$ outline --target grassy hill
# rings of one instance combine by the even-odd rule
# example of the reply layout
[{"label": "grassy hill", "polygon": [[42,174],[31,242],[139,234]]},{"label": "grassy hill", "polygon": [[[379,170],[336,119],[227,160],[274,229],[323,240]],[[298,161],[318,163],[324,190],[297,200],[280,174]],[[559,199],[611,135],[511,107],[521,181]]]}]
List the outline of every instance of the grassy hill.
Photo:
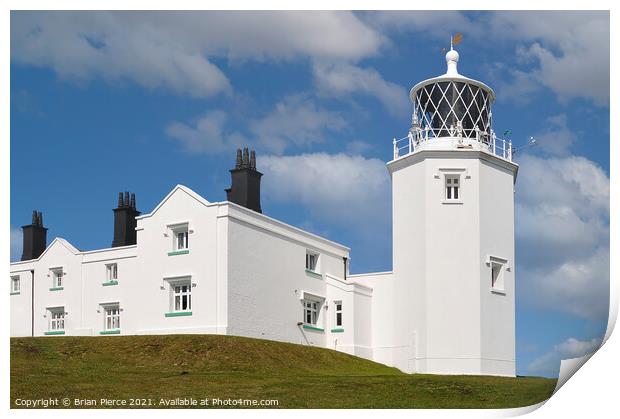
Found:
[{"label": "grassy hill", "polygon": [[154,407],[178,407],[162,405],[160,399],[171,400],[176,398],[213,399],[277,399],[281,408],[486,408],[519,407],[537,403],[549,398],[555,386],[555,380],[533,377],[510,378],[475,376],[408,375],[387,366],[331,350],[263,340],[219,335],[169,335],[163,336],[63,337],[11,338],[11,407],[16,407],[16,399],[70,398],[72,408],[74,399],[94,399],[101,408],[100,399],[144,399]]}]

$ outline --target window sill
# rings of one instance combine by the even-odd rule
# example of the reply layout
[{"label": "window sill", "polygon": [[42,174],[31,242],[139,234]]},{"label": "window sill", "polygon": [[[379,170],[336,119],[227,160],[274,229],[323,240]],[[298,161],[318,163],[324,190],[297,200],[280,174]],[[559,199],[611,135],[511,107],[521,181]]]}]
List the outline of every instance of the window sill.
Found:
[{"label": "window sill", "polygon": [[103,286],[109,286],[118,285],[118,281],[116,280],[113,280],[109,281],[102,283]]},{"label": "window sill", "polygon": [[185,249],[187,250],[183,250],[168,252],[168,256],[173,256],[180,255],[189,254],[189,250]]},{"label": "window sill", "polygon": [[335,333],[343,333],[344,331],[344,329],[342,328],[335,328],[330,330],[332,331],[330,332]]},{"label": "window sill", "polygon": [[324,330],[323,328],[319,328],[314,326],[304,324],[304,325],[301,326],[305,329],[316,331],[324,332]]},{"label": "window sill", "polygon": [[189,311],[180,311],[178,312],[171,312],[165,313],[165,317],[172,317],[187,316],[191,316],[193,312]]},{"label": "window sill", "polygon": [[307,274],[314,277],[319,279],[323,279],[323,275],[322,274],[315,271],[309,269],[305,269],[306,274]]},{"label": "window sill", "polygon": [[506,295],[506,291],[504,290],[493,288],[490,289],[491,293],[501,295]]},{"label": "window sill", "polygon": [[105,335],[120,334],[120,329],[112,329],[114,330],[110,330],[100,331],[99,334],[101,335]]},{"label": "window sill", "polygon": [[463,203],[463,201],[461,200],[444,200],[443,199],[442,204],[449,205],[462,205]]},{"label": "window sill", "polygon": [[53,287],[48,289],[51,291],[60,291],[64,289],[64,287]]},{"label": "window sill", "polygon": [[18,295],[21,293],[18,291],[14,292],[11,292],[10,295]]},{"label": "window sill", "polygon": [[43,333],[45,334],[43,335],[64,335],[65,333],[65,331],[48,331]]}]

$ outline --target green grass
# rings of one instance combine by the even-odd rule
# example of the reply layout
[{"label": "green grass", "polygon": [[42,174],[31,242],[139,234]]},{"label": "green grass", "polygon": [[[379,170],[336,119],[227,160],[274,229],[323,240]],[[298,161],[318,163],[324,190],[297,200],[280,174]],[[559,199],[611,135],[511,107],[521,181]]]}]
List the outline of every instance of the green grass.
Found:
[{"label": "green grass", "polygon": [[480,376],[409,375],[383,365],[331,350],[264,340],[218,335],[168,335],[160,336],[44,337],[11,339],[11,407],[16,407],[16,399],[70,398],[97,400],[97,408],[101,398],[116,399],[150,399],[153,407],[162,407],[159,399],[189,398],[200,399],[276,399],[280,408],[502,408],[532,405],[550,397],[557,380],[534,377],[509,378]]}]

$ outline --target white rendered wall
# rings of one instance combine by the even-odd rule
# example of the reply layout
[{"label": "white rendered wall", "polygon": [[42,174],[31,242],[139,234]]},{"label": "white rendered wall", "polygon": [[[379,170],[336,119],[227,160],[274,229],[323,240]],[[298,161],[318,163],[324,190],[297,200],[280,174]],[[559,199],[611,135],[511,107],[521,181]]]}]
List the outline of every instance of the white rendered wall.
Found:
[{"label": "white rendered wall", "polygon": [[15,265],[11,265],[10,277],[17,276],[20,280],[20,289],[19,294],[10,294],[10,336],[31,336],[32,332],[31,327],[32,276],[31,271],[34,267],[33,263],[29,262],[21,262]]},{"label": "white rendered wall", "polygon": [[[480,196],[483,203],[480,208],[481,230],[480,238],[481,278],[480,296],[481,300],[481,329],[482,374],[488,374],[512,376],[516,375],[515,364],[515,275],[514,252],[514,176],[512,172],[503,167],[484,160],[480,164]],[[489,256],[508,260],[508,265],[503,273],[504,291],[491,291],[491,268],[488,261]]]},{"label": "white rendered wall", "polygon": [[[513,375],[514,353],[510,354],[507,348],[514,347],[514,294],[506,294],[500,304],[490,290],[490,275],[483,270],[484,250],[503,252],[513,265],[514,233],[512,211],[505,211],[512,208],[512,180],[516,165],[479,152],[443,150],[418,152],[390,163],[393,184],[394,274],[395,282],[394,307],[399,318],[395,321],[394,352],[394,365],[404,371],[443,374],[476,374]],[[461,174],[461,203],[446,203],[444,199],[444,176],[447,172]],[[487,165],[482,169],[482,160],[495,162],[503,168]],[[501,333],[501,338],[495,337],[501,323],[506,327]],[[483,315],[492,315],[493,320],[484,319]]]},{"label": "white rendered wall", "polygon": [[[343,256],[348,256],[348,249],[344,247],[285,225],[233,204],[228,204],[229,229],[228,234],[228,305],[229,309],[228,330],[230,335],[247,336],[324,347],[326,347],[326,335],[331,334],[329,312],[332,307],[326,284],[325,274],[341,277],[344,272]],[[318,317],[317,327],[324,330],[306,329],[297,324],[303,320],[303,306],[301,300],[306,293],[326,300]],[[306,273],[305,259],[307,249],[320,254],[317,269],[321,276]]]},{"label": "white rendered wall", "polygon": [[[104,311],[102,305],[118,303],[120,311],[120,329],[122,334],[135,334],[136,330],[134,317],[142,317],[135,308],[137,301],[141,301],[141,296],[137,294],[135,284],[140,282],[140,275],[136,258],[137,245],[87,252],[83,253],[82,263],[83,283],[83,294],[82,315],[83,321],[80,333],[86,335],[98,335],[104,328]],[[117,285],[106,285],[106,264],[116,263],[118,271]]]},{"label": "white rendered wall", "polygon": [[[125,299],[123,316],[127,333],[136,334],[198,333],[226,333],[226,318],[221,318],[222,306],[221,294],[217,292],[218,283],[218,205],[209,203],[185,187],[177,186],[151,214],[138,217],[137,232],[137,276],[128,282],[123,294]],[[166,317],[166,313],[170,312],[171,290],[169,279],[190,277],[193,285],[191,293],[192,299],[191,316]],[[188,223],[189,229],[189,254],[168,255],[173,251],[174,235],[169,226]]]},{"label": "white rendered wall", "polygon": [[372,358],[368,358],[374,361],[391,366],[395,366],[394,359],[394,352],[396,348],[394,344],[396,313],[392,307],[395,299],[394,291],[394,280],[392,272],[379,272],[366,274],[350,275],[348,280],[356,284],[372,289],[372,296],[369,300],[370,306],[370,319],[365,319],[357,323],[356,328],[365,329],[371,338]]}]

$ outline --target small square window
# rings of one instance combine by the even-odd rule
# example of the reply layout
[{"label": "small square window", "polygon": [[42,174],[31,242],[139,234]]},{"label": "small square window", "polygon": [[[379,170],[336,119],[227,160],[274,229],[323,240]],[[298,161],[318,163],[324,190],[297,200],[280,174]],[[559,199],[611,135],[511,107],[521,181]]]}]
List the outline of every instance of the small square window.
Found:
[{"label": "small square window", "polygon": [[52,283],[52,287],[57,288],[63,287],[64,281],[64,275],[63,270],[60,266],[60,268],[55,268],[51,269]]},{"label": "small square window", "polygon": [[114,281],[118,279],[118,267],[116,263],[112,263],[114,264],[107,264],[106,267],[106,279],[109,283],[109,281]]},{"label": "small square window", "polygon": [[12,276],[11,279],[11,293],[16,293],[20,292],[20,277],[18,276]]},{"label": "small square window", "polygon": [[458,201],[461,199],[460,182],[460,175],[445,175],[445,201]]},{"label": "small square window", "polygon": [[312,271],[317,271],[317,268],[319,255],[308,251],[306,254],[306,269]]},{"label": "small square window", "polygon": [[183,224],[180,224],[169,227],[172,232],[173,238],[173,251],[181,251],[189,249],[189,228],[187,223]]}]

